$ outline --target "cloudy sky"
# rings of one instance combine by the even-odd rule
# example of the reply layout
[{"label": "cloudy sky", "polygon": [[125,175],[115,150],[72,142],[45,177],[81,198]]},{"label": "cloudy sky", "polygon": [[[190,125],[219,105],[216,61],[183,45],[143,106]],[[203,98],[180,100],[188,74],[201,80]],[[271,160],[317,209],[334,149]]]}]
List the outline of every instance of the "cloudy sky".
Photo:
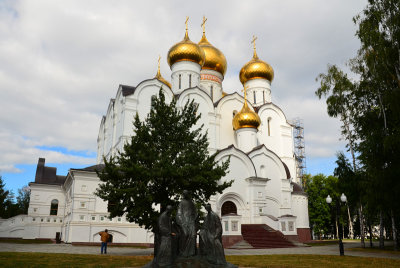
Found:
[{"label": "cloudy sky", "polygon": [[39,157],[46,157],[46,165],[57,166],[59,175],[65,175],[70,167],[77,168],[95,164],[97,135],[101,118],[106,112],[109,99],[114,97],[119,84],[136,85],[142,80],[155,77],[158,55],[162,57],[161,71],[165,78],[170,78],[170,69],[166,62],[166,55],[170,47],[184,37],[185,17],[189,15],[189,35],[192,41],[199,41],[201,37],[201,23],[203,15],[207,16],[206,32],[208,40],[226,55],[228,67],[223,86],[226,92],[240,91],[241,86],[238,75],[240,69],[252,56],[251,37],[257,35],[257,51],[260,58],[266,61],[274,68],[275,76],[272,86],[272,101],[282,108],[289,120],[298,116],[304,121],[307,163],[307,171],[312,174],[321,173],[332,174],[336,152],[344,149],[344,142],[340,140],[340,122],[327,116],[325,103],[317,98],[314,93],[319,86],[315,79],[319,73],[326,71],[328,62],[344,67],[347,60],[355,55],[360,43],[354,35],[356,28],[351,18],[361,12],[367,0],[345,0],[323,1],[318,0],[248,1],[233,0],[227,1],[120,1],[78,0],[74,1],[38,0],[12,1],[0,0],[0,173],[5,181],[6,188],[16,190],[34,180],[36,165]]}]

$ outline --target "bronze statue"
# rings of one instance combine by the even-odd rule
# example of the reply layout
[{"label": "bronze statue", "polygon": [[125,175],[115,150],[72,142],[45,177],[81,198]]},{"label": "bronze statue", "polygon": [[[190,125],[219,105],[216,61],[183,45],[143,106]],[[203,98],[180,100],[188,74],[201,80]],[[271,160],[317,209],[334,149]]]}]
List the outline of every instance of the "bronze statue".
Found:
[{"label": "bronze statue", "polygon": [[196,255],[196,236],[197,238],[196,225],[197,211],[194,203],[190,200],[188,191],[184,189],[183,194],[183,198],[179,204],[176,216],[176,222],[179,227],[179,244],[178,257],[190,257]]},{"label": "bronze statue", "polygon": [[172,236],[175,236],[175,233],[172,232],[172,225],[171,218],[172,206],[168,205],[166,209],[160,216],[158,220],[158,224],[160,239],[160,244],[153,264],[158,265],[157,267],[168,267],[173,264],[172,247]]},{"label": "bronze statue", "polygon": [[207,204],[205,207],[208,213],[205,219],[201,230],[200,231],[200,255],[204,258],[210,263],[218,265],[225,265],[226,263],[222,241],[222,228],[221,221],[218,215],[211,210],[211,205]]},{"label": "bronze statue", "polygon": [[[200,236],[200,254],[196,256],[196,240],[197,236],[196,221],[198,214],[195,206],[189,197],[189,192],[185,190],[183,193],[183,198],[179,204],[176,216],[176,223],[178,226],[178,235],[175,234],[175,227],[172,222],[171,217],[172,207],[168,205],[165,211],[158,217],[158,225],[157,236],[160,238],[155,240],[159,241],[157,245],[157,251],[155,251],[155,259],[143,267],[148,268],[156,268],[167,267],[171,268],[180,267],[217,268],[237,268],[237,266],[230,263],[226,262],[222,242],[222,228],[221,221],[218,215],[212,211],[209,204],[205,206],[208,213],[199,234]],[[176,240],[178,240],[178,251],[176,248]]]}]

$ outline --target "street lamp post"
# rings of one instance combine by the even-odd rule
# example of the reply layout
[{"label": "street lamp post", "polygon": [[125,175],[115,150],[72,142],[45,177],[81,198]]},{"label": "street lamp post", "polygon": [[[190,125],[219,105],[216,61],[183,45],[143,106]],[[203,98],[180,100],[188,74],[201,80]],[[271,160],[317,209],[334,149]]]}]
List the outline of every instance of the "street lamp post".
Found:
[{"label": "street lamp post", "polygon": [[[340,212],[340,203],[341,200],[344,204],[347,200],[347,197],[346,197],[343,192],[341,196],[340,195],[340,200],[335,200],[338,201],[334,203],[336,203],[336,220],[338,224],[338,228],[339,234],[338,232],[339,240],[339,246],[340,256],[344,256],[344,248],[342,240],[341,229],[339,218]],[[326,202],[331,205],[332,199],[329,194],[326,199]]]}]

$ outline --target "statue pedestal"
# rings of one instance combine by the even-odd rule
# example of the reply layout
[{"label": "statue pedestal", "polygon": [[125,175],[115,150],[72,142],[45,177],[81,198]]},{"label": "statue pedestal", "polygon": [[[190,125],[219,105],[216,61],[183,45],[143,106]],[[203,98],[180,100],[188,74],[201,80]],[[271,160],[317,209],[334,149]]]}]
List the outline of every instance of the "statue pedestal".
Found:
[{"label": "statue pedestal", "polygon": [[161,266],[155,265],[153,266],[152,262],[151,262],[144,266],[144,268],[174,268],[237,268],[238,266],[232,264],[227,262],[228,263],[220,265],[212,264],[208,263],[207,261],[198,256],[193,256],[195,257],[185,258],[177,258],[171,266]]}]

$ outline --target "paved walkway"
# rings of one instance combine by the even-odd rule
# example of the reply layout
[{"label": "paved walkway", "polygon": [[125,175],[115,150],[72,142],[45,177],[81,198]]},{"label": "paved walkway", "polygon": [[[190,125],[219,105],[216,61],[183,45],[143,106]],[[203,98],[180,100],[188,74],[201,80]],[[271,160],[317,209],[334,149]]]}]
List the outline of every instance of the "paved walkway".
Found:
[{"label": "paved walkway", "polygon": [[[56,253],[83,254],[100,254],[100,246],[73,246],[70,244],[24,244],[0,243],[0,252],[33,252]],[[339,250],[338,245],[330,245],[326,246],[305,247],[289,248],[263,249],[225,249],[225,255],[262,255],[285,254],[306,254],[329,255],[339,255]],[[346,250],[347,249],[360,246],[360,242],[345,242],[345,255],[350,256],[370,257],[383,258],[400,259],[400,254],[390,254],[375,252],[372,253],[368,252],[352,251]],[[127,247],[108,247],[108,255],[132,256],[135,255],[150,255],[153,253],[153,249],[149,248],[143,249],[139,249]]]}]

